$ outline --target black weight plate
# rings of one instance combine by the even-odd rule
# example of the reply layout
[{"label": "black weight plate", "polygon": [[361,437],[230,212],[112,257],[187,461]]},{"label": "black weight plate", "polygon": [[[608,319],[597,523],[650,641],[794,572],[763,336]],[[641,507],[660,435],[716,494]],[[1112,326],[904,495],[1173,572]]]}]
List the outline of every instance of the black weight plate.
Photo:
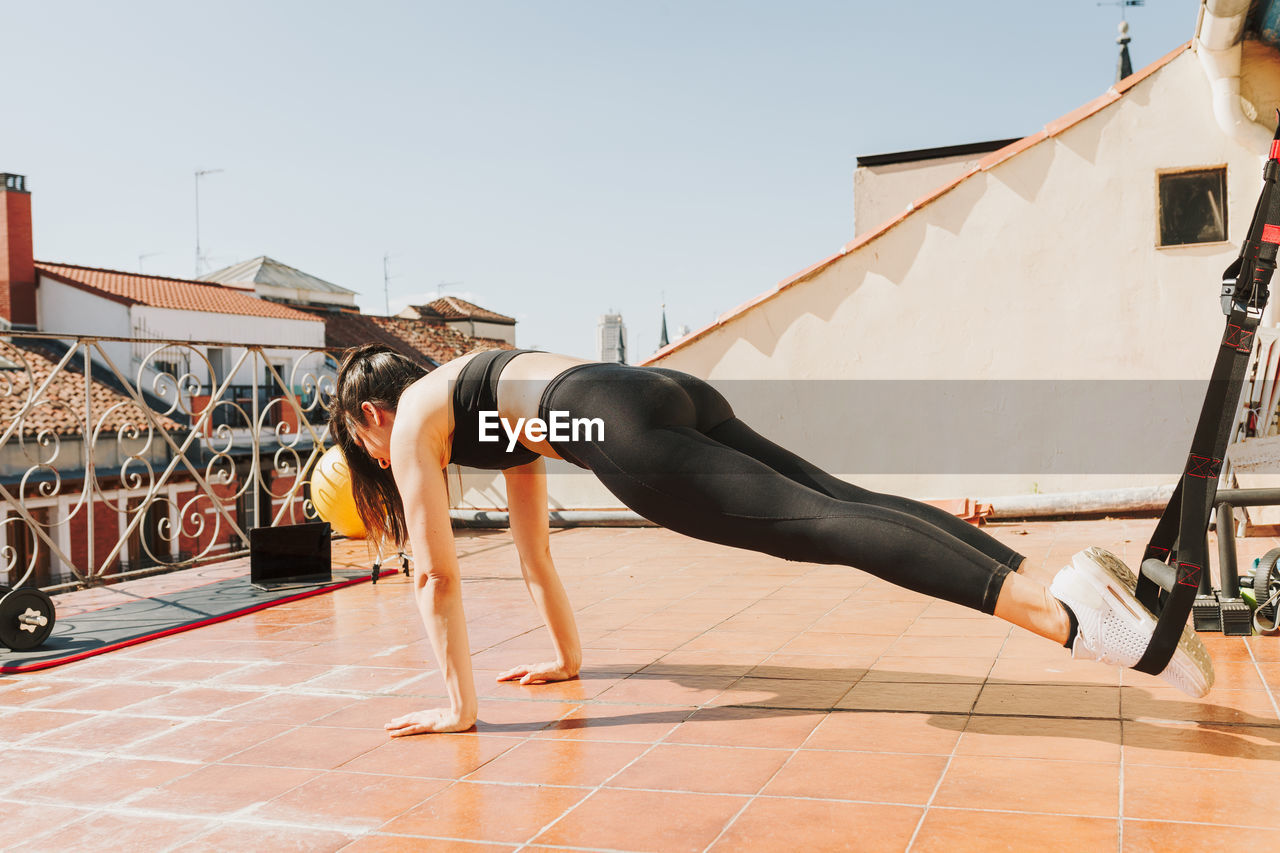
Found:
[{"label": "black weight plate", "polygon": [[[23,651],[38,647],[46,640],[53,629],[56,617],[52,599],[39,589],[25,588],[10,591],[0,599],[0,643],[15,651]],[[36,626],[31,630],[21,622],[21,617],[31,611],[44,618],[45,624]]]}]

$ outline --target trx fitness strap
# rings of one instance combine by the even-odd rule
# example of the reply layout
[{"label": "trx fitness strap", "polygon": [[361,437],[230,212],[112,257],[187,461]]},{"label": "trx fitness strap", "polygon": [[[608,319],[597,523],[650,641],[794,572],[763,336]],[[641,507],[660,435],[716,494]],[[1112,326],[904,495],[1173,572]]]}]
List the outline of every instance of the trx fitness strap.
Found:
[{"label": "trx fitness strap", "polygon": [[[1254,337],[1266,301],[1280,242],[1280,193],[1276,193],[1280,169],[1280,131],[1278,127],[1264,170],[1263,188],[1239,257],[1224,271],[1221,297],[1227,325],[1215,362],[1185,468],[1145,550],[1135,592],[1139,600],[1160,618],[1145,653],[1133,668],[1151,674],[1160,674],[1171,659],[1200,587],[1207,586],[1208,551],[1207,532],[1225,452],[1231,436]],[[1219,519],[1219,524],[1231,523],[1230,519]]]}]

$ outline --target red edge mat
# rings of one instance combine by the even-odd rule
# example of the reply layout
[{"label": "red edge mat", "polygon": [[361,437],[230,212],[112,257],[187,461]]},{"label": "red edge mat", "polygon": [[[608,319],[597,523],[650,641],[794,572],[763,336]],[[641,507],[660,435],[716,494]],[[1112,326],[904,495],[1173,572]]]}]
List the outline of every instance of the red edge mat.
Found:
[{"label": "red edge mat", "polygon": [[[372,575],[367,573],[359,577],[259,603],[227,613],[161,630],[149,634],[75,653],[62,657],[25,664],[0,665],[0,674],[13,674],[33,672],[65,664],[202,627],[218,623],[275,606],[315,596],[369,581]],[[379,579],[401,573],[396,569],[382,569],[379,575]]]}]

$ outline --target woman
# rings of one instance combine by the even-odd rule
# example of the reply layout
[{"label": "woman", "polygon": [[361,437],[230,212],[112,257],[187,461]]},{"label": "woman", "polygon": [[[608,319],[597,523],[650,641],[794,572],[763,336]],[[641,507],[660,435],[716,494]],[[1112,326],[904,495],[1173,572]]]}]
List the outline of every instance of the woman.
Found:
[{"label": "woman", "polygon": [[[429,373],[386,347],[371,345],[348,351],[338,371],[330,426],[351,467],[356,505],[370,535],[410,544],[416,560],[416,599],[447,685],[450,707],[409,714],[386,725],[393,736],[465,730],[476,722],[477,707],[444,469],[451,463],[504,471],[511,529],[527,584],[552,636],[554,661],[515,667],[499,677],[524,684],[572,679],[579,672],[581,651],[573,612],[550,556],[543,456],[589,468],[622,503],[660,526],[700,539],[755,550],[792,560],[853,566],[900,585],[994,615],[1072,649],[1072,656],[1132,667],[1146,648],[1156,621],[1132,595],[1133,580],[1122,563],[1096,548],[1077,555],[1048,588],[1018,572],[1024,558],[979,529],[927,504],[867,491],[833,477],[750,430],[710,384],[670,369],[591,363],[550,353],[494,350],[465,355]],[[1202,644],[1189,629],[1161,677],[1194,696],[1205,695],[1213,681],[1212,665]],[[533,419],[566,419],[599,425],[548,441],[545,431],[514,428]]]}]

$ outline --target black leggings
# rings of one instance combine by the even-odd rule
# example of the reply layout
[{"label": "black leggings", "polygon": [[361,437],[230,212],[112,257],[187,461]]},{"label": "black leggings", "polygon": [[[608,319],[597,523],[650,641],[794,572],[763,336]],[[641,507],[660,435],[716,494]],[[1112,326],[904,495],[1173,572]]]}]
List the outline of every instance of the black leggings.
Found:
[{"label": "black leggings", "polygon": [[604,434],[553,443],[564,459],[592,471],[612,494],[637,513],[662,527],[703,540],[758,551],[790,560],[855,567],[896,584],[991,614],[1005,578],[1024,558],[984,532],[938,508],[905,498],[871,492],[836,478],[756,433],[736,417],[724,397],[703,380],[674,370],[591,363],[572,368],[554,378],[542,396],[540,416],[548,420],[552,411],[568,412],[571,418],[600,418]]}]

